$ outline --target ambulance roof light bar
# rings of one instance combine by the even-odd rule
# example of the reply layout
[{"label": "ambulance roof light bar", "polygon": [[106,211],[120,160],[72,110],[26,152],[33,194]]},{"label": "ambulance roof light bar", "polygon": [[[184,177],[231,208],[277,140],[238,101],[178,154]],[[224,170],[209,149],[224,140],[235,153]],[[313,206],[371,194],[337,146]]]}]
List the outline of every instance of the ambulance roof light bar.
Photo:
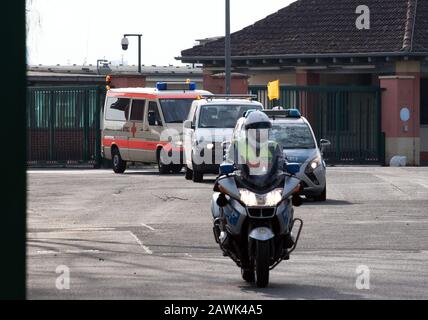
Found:
[{"label": "ambulance roof light bar", "polygon": [[182,90],[187,91],[185,90],[191,91],[195,91],[196,89],[196,83],[194,82],[187,81],[185,82],[159,82],[156,84],[156,88],[160,91],[164,91],[173,90],[177,91],[178,90]]},{"label": "ambulance roof light bar", "polygon": [[252,100],[257,99],[257,95],[239,94],[213,94],[211,95],[200,95],[201,99],[211,100],[218,99],[223,99],[227,100],[232,99],[245,99]]}]

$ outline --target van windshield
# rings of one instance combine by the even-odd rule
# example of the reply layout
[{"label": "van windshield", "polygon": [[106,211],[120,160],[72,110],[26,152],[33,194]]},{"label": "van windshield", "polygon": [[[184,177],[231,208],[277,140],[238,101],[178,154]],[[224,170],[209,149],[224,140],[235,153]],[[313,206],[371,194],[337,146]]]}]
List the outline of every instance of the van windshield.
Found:
[{"label": "van windshield", "polygon": [[310,129],[307,124],[301,124],[291,123],[289,124],[283,123],[279,124],[274,124],[272,128],[270,136],[270,140],[275,141],[282,145],[284,149],[313,149],[316,147],[312,133]]},{"label": "van windshield", "polygon": [[183,123],[187,118],[190,111],[191,106],[194,99],[160,99],[160,103],[163,115],[166,123]]},{"label": "van windshield", "polygon": [[239,118],[243,116],[246,111],[254,109],[261,109],[261,107],[257,105],[206,105],[201,107],[199,117],[199,128],[234,128]]}]

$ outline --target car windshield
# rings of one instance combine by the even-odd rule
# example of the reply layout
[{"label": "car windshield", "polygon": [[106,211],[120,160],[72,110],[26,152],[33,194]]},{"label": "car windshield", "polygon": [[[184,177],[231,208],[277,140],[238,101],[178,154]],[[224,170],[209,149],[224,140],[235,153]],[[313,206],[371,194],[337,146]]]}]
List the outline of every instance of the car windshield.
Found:
[{"label": "car windshield", "polygon": [[313,149],[316,147],[312,133],[308,125],[307,124],[285,123],[275,124],[272,127],[270,139],[275,141],[281,144],[284,149]]},{"label": "car windshield", "polygon": [[234,128],[239,118],[241,118],[246,111],[254,109],[261,109],[261,107],[257,105],[205,105],[201,107],[199,118],[199,128]]},{"label": "car windshield", "polygon": [[166,123],[183,123],[187,118],[190,111],[191,105],[194,99],[160,99],[160,103],[164,118]]}]

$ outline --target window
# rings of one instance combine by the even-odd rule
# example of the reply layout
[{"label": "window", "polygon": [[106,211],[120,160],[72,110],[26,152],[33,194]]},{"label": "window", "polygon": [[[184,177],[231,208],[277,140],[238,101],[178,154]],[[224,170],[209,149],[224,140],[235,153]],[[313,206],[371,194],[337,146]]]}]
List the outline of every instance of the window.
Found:
[{"label": "window", "polygon": [[129,115],[130,107],[130,99],[124,98],[108,98],[106,106],[107,111],[106,112],[106,120],[117,121],[127,121]]},{"label": "window", "polygon": [[246,111],[253,109],[260,109],[260,106],[250,105],[245,106],[241,105],[206,105],[201,107],[199,118],[199,128],[234,128],[238,120],[243,116]]},{"label": "window", "polygon": [[143,121],[144,119],[144,113],[146,100],[133,100],[132,105],[130,120],[133,121]]},{"label": "window", "polygon": [[168,123],[183,123],[188,117],[193,100],[194,99],[160,99],[160,103],[165,120]]},{"label": "window", "polygon": [[158,106],[156,102],[151,102],[153,101],[149,102],[148,113],[148,120],[149,126],[162,126],[162,121],[159,112]]},{"label": "window", "polygon": [[279,143],[283,146],[284,149],[315,149],[315,143],[310,128],[305,124],[292,124],[274,124],[271,133],[270,139]]}]

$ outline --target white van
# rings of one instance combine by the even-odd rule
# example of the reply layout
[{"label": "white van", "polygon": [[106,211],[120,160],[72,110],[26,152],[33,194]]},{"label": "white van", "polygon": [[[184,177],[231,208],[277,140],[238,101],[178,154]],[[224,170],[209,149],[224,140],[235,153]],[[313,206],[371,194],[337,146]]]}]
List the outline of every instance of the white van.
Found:
[{"label": "white van", "polygon": [[193,102],[187,121],[184,122],[185,165],[186,172],[185,179],[197,182],[202,182],[204,174],[210,173],[215,174],[219,174],[219,167],[223,160],[225,144],[229,142],[238,119],[242,117],[248,110],[263,110],[262,104],[251,100],[255,97],[246,95],[211,95],[209,96],[204,96],[200,99]]}]

